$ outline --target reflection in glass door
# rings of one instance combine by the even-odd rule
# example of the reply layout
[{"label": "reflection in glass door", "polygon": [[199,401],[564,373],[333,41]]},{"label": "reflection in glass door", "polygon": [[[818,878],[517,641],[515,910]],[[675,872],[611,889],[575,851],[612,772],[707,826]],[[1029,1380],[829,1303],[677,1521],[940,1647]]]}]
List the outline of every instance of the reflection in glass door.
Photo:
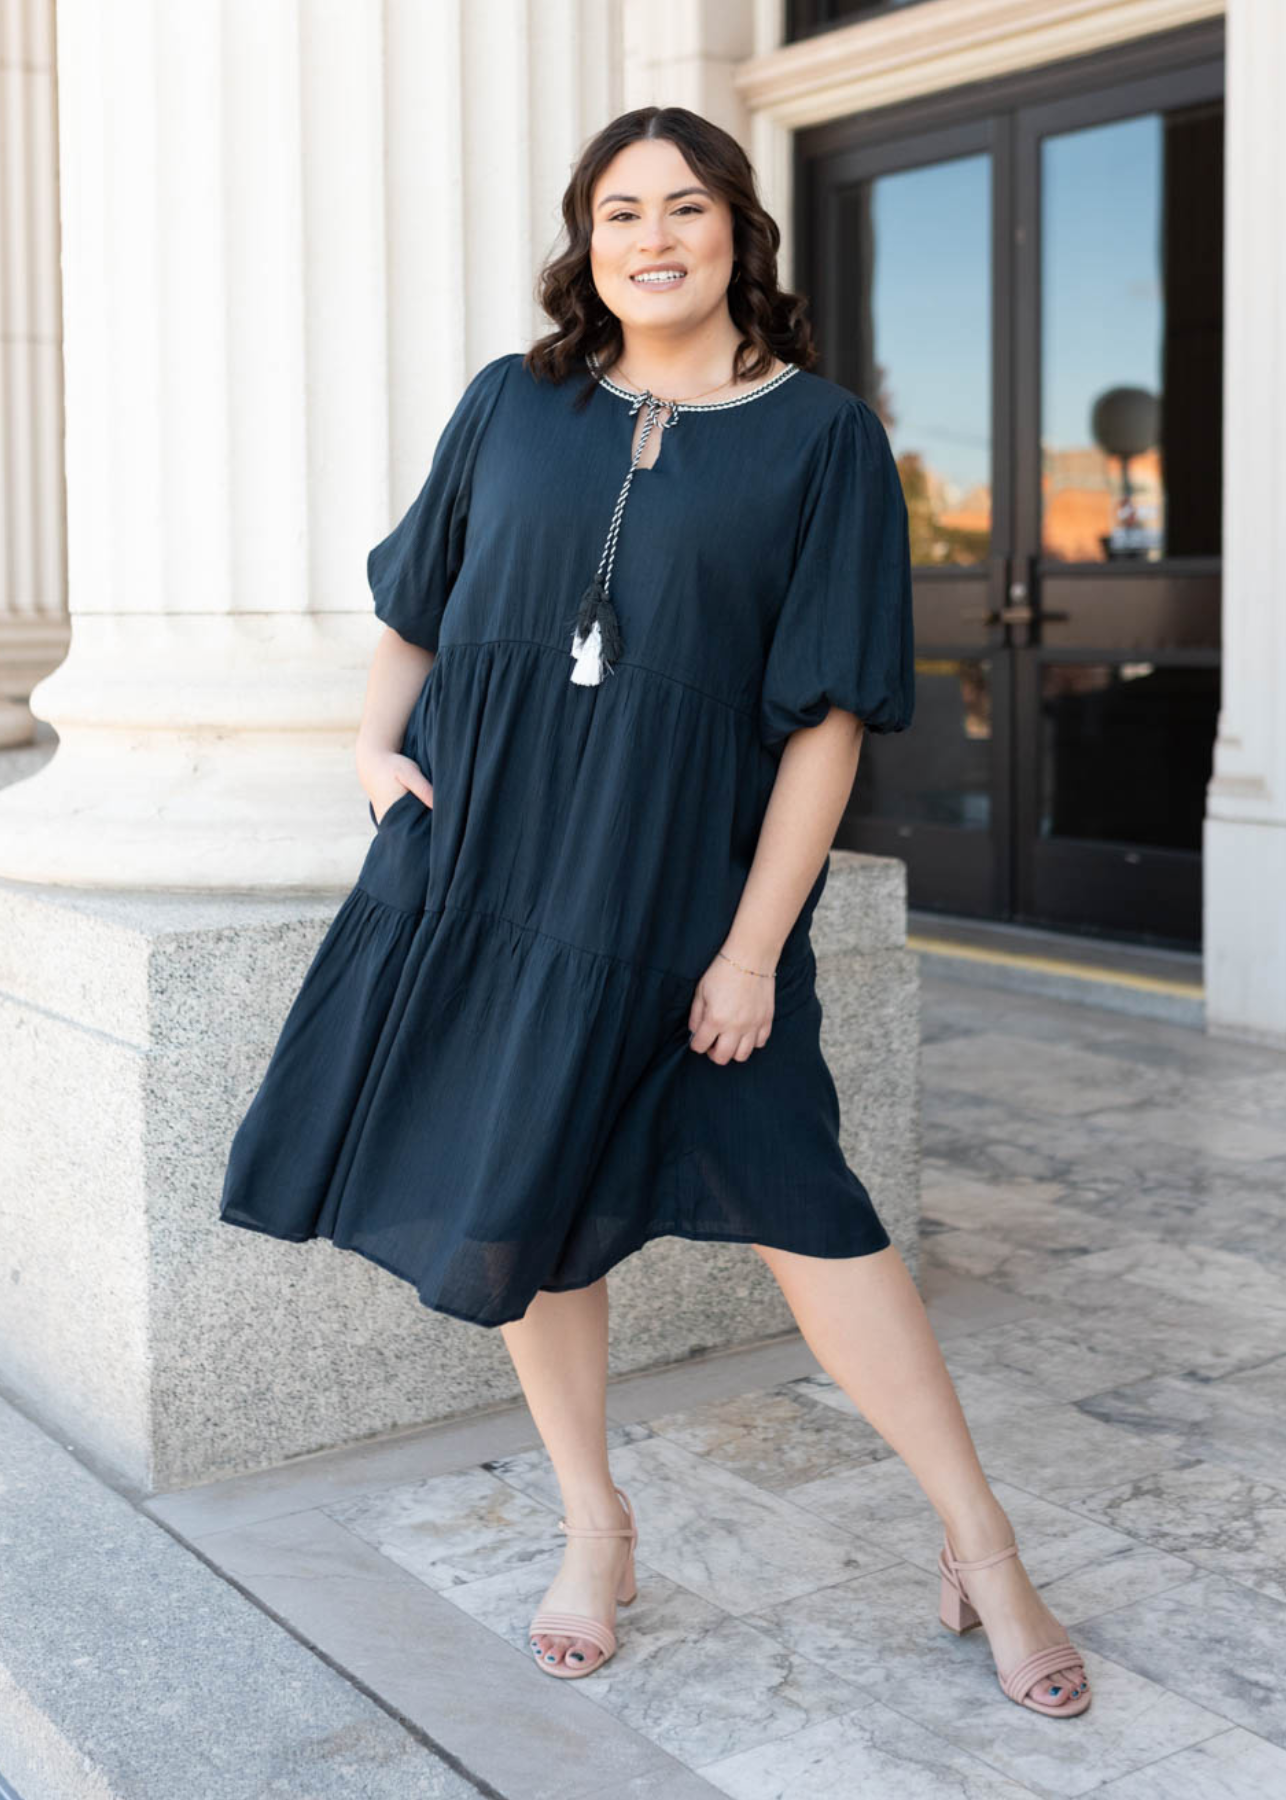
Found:
[{"label": "reflection in glass door", "polygon": [[[990,191],[990,156],[977,154],[877,177],[866,184],[872,241],[880,246],[873,262],[869,311],[871,322],[870,379],[865,395],[885,421],[902,474],[908,504],[914,561],[924,567],[981,566],[989,555],[992,523]],[[954,271],[949,290],[940,282],[943,265]]]},{"label": "reflection in glass door", "polygon": [[[1066,563],[1111,562],[1220,552],[1220,294],[1222,108],[1200,103],[1057,133],[1041,140],[1041,553],[1047,560]],[[1206,446],[1199,458],[1189,452],[1194,431]]]},{"label": "reflection in glass door", "polygon": [[863,846],[906,856],[913,840],[917,879],[941,905],[986,912],[994,902],[997,763],[996,668],[980,628],[994,583],[995,412],[993,155],[989,130],[985,126],[930,134],[868,151],[835,168],[830,213],[839,266],[832,287],[841,329],[834,337],[834,377],[873,405],[887,430],[907,501],[917,606],[916,728],[887,756],[864,750],[841,844],[860,834]]},{"label": "reflection in glass door", "polygon": [[1180,943],[1200,941],[1202,828],[1219,706],[1219,558],[1221,511],[1223,114],[1209,71],[1024,110],[1017,120],[1018,211],[1036,227],[1019,246],[1016,280],[1020,315],[1018,393],[1037,402],[1019,408],[1018,466],[1038,434],[1040,488],[1018,493],[1014,546],[1031,614],[1013,627],[1015,712],[1029,755],[1016,770],[1015,911],[1025,919]]}]

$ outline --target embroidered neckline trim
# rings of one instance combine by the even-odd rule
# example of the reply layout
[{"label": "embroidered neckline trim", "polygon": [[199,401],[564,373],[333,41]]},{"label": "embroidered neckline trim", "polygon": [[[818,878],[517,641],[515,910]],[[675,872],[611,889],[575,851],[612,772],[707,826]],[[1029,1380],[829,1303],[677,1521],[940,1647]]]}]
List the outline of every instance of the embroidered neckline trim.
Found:
[{"label": "embroidered neckline trim", "polygon": [[[677,407],[684,412],[700,412],[725,410],[747,404],[778,388],[800,371],[800,364],[790,364],[776,375],[747,393],[717,402],[697,402],[677,401]],[[597,378],[598,384],[619,397],[635,402],[646,398],[644,393],[622,387],[600,372],[592,356],[586,356],[586,363]]]}]

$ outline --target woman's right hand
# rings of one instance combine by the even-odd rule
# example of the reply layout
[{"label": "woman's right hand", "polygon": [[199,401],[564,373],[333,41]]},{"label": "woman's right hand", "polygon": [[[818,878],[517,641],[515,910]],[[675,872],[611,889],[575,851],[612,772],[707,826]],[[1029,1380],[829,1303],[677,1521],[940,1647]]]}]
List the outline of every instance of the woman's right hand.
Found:
[{"label": "woman's right hand", "polygon": [[365,757],[359,769],[359,778],[371,804],[378,825],[390,807],[408,790],[414,792],[426,806],[433,806],[433,787],[415,760],[398,752],[383,752]]}]

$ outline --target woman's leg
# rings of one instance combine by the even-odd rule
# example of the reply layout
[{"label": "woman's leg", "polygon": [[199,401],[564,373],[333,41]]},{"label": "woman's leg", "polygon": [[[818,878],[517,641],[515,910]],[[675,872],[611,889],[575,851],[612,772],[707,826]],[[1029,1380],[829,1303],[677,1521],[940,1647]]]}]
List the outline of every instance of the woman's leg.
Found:
[{"label": "woman's leg", "polygon": [[[609,1473],[606,1434],[606,1393],[608,1350],[608,1302],[606,1278],[584,1288],[559,1293],[539,1291],[522,1319],[499,1327],[513,1361],[531,1414],[556,1472],[567,1523],[601,1529],[629,1523]],[[540,1603],[542,1607],[585,1614],[610,1624],[614,1620],[616,1590],[628,1554],[629,1540],[568,1537],[562,1567]],[[602,1653],[589,1639],[538,1632],[536,1639],[540,1659],[592,1665]]]},{"label": "woman's leg", "polygon": [[[838,1259],[810,1257],[755,1245],[777,1280],[815,1359],[910,1468],[943,1523],[956,1556],[965,1561],[986,1556],[1016,1539],[1011,1523],[988,1485],[939,1344],[909,1271],[894,1246],[866,1256]],[[999,1668],[1009,1668],[1037,1650],[1065,1640],[1067,1634],[1041,1600],[1017,1557],[964,1576]],[[1034,1698],[1068,1701],[1086,1677],[1078,1664],[1034,1685]]]}]

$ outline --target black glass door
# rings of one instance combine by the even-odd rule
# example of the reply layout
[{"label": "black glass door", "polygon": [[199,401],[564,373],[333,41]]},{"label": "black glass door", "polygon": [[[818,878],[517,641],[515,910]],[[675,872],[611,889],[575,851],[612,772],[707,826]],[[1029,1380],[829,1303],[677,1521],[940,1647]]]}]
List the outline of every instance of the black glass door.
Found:
[{"label": "black glass door", "polygon": [[908,502],[916,580],[917,714],[911,733],[868,737],[838,845],[904,857],[913,907],[1166,943],[1197,944],[1201,935],[1201,832],[1218,710],[1222,315],[1222,61],[1210,58],[1114,81],[1081,68],[1062,95],[1055,72],[1013,94],[973,95],[972,117],[947,119],[943,104],[887,116],[853,143],[800,143],[801,282],[813,295],[826,373],[866,398],[885,420]]}]

